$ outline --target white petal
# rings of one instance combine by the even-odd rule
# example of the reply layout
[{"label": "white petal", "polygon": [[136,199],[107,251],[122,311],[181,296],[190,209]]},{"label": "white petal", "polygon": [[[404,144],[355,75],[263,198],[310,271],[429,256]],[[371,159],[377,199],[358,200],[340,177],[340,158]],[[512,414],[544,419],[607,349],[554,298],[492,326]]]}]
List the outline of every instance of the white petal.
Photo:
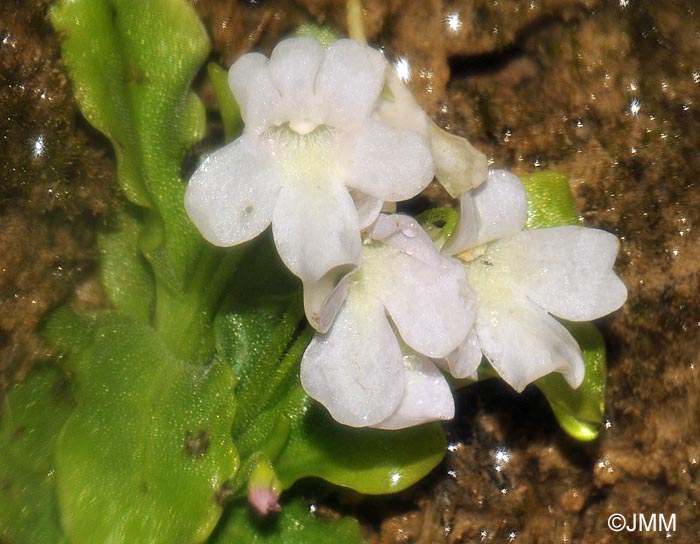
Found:
[{"label": "white petal", "polygon": [[327,332],[334,320],[337,313],[346,298],[349,286],[348,281],[349,277],[356,269],[355,265],[351,265],[331,270],[319,280],[314,282],[305,282],[303,286],[304,306],[307,319],[314,329],[322,333]]},{"label": "white petal", "polygon": [[326,108],[325,114],[326,124],[339,128],[347,128],[359,126],[369,117],[383,85],[387,63],[381,53],[369,47],[348,39],[342,39],[336,41],[328,48],[318,73],[315,90],[317,95]]},{"label": "white petal", "polygon": [[387,70],[386,82],[392,98],[380,98],[377,107],[378,114],[385,123],[392,127],[410,130],[428,138],[430,121],[427,115],[415,100],[410,90],[398,76],[395,70]]},{"label": "white petal", "polygon": [[408,346],[420,353],[435,358],[444,357],[458,347],[474,321],[474,296],[468,284],[464,268],[458,261],[437,256],[435,263],[430,265],[405,253],[393,251],[387,253],[386,282],[380,296],[402,338]]},{"label": "white petal", "polygon": [[[450,254],[455,254],[498,239],[518,233],[524,228],[527,217],[527,196],[524,188],[518,177],[506,170],[490,170],[487,181],[469,194],[463,194],[461,201],[463,208],[458,225],[443,251]],[[476,226],[476,233],[474,233],[474,222]]]},{"label": "white petal", "polygon": [[517,391],[522,391],[529,383],[552,372],[561,372],[572,387],[577,388],[583,380],[585,369],[579,346],[565,327],[533,303],[523,299],[512,299],[503,305],[487,305],[480,298],[475,326],[482,351],[502,378]]},{"label": "white petal", "polygon": [[465,378],[478,379],[477,370],[482,359],[482,353],[476,331],[472,328],[457,349],[447,356],[448,367],[451,375],[459,379]]},{"label": "white petal", "polygon": [[600,230],[575,226],[562,226],[557,228],[524,231],[498,245],[498,253],[506,257],[512,268],[518,270],[517,276],[518,286],[532,300],[546,310],[559,317],[575,321],[587,321],[601,317],[617,309],[626,301],[627,289],[614,272],[613,267],[619,247],[618,239],[610,233]]},{"label": "white petal", "polygon": [[390,127],[376,120],[368,120],[357,132],[353,132],[347,140],[347,152],[344,158],[346,171],[346,184],[367,194],[386,201],[398,201],[407,199],[417,194],[430,183],[434,175],[432,157],[425,138],[414,132]]},{"label": "white petal", "polygon": [[377,219],[384,204],[382,200],[374,198],[359,191],[352,191],[353,199],[358,212],[360,229],[363,230],[372,225]]},{"label": "white petal", "polygon": [[405,383],[403,397],[395,412],[385,420],[372,426],[376,428],[387,429],[400,429],[432,421],[453,419],[455,411],[453,396],[448,384],[441,373],[430,360],[418,354],[412,354],[403,356],[405,367]]},{"label": "white petal", "polygon": [[378,241],[405,254],[420,260],[431,266],[441,266],[443,259],[430,237],[414,218],[403,214],[381,214],[375,223],[369,236],[370,239]]},{"label": "white petal", "polygon": [[275,48],[272,53],[269,64],[272,79],[281,95],[286,116],[292,125],[305,122],[319,125],[323,117],[314,96],[314,85],[318,71],[325,53],[320,45],[315,39],[308,37],[297,37],[281,41]]},{"label": "white petal", "polygon": [[239,58],[229,69],[228,79],[229,85],[241,110],[241,115],[245,123],[245,130],[259,135],[265,129],[279,124],[283,121],[281,96],[278,89],[272,79],[268,60],[265,56],[258,53],[248,53]]},{"label": "white petal", "polygon": [[344,186],[328,183],[322,187],[310,182],[300,181],[285,185],[280,192],[273,216],[273,235],[280,256],[290,270],[305,282],[316,282],[333,269],[349,265],[359,265],[361,260],[361,245],[358,214],[352,199]]},{"label": "white petal", "polygon": [[472,191],[463,192],[460,198],[460,209],[459,218],[454,230],[442,248],[442,253],[449,255],[456,255],[476,247],[477,233],[477,214]]},{"label": "white petal", "polygon": [[301,367],[301,383],[307,393],[325,406],[336,420],[344,424],[357,427],[377,424],[392,415],[404,394],[404,365],[398,342],[380,305],[365,303],[351,292],[345,305],[341,309],[329,333],[315,335],[302,358]]},{"label": "white petal", "polygon": [[473,191],[474,204],[477,216],[477,245],[487,243],[519,232],[524,228],[527,217],[527,196],[523,185],[519,178],[510,172],[503,170],[491,170],[485,183]]},{"label": "white petal", "polygon": [[475,148],[464,138],[450,133],[438,127],[435,123],[431,122],[429,130],[430,145],[435,165],[435,176],[452,197],[456,198],[466,191],[478,187],[487,179],[488,163],[486,156]]},{"label": "white petal", "polygon": [[280,181],[273,169],[269,151],[255,136],[246,134],[208,156],[191,177],[185,195],[185,207],[189,216],[205,238],[213,244],[221,246],[232,246],[249,240],[264,230],[270,223],[280,189]]}]

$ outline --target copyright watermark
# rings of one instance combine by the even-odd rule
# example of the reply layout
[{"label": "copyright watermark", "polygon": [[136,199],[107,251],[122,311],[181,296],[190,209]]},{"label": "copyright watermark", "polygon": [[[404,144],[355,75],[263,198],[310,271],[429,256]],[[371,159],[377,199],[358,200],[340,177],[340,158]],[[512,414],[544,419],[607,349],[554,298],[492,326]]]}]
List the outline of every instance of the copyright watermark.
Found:
[{"label": "copyright watermark", "polygon": [[615,532],[627,531],[630,532],[661,532],[672,533],[676,531],[676,514],[653,513],[649,514],[639,513],[628,514],[614,513],[609,516],[607,524],[609,529]]}]

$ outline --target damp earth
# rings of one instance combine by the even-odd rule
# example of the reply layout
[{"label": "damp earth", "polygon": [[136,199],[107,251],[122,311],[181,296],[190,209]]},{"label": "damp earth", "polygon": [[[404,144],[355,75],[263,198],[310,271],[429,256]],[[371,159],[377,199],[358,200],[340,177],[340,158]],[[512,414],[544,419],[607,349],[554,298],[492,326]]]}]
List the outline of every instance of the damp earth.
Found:
[{"label": "damp earth", "polygon": [[[342,492],[321,500],[320,508],[360,518],[368,542],[375,544],[493,542],[554,543],[699,542],[700,536],[700,189],[697,180],[700,164],[700,8],[691,0],[668,3],[638,0],[476,0],[468,2],[441,0],[364,1],[369,42],[383,48],[424,106],[443,127],[466,137],[487,154],[492,164],[523,174],[546,168],[568,175],[583,225],[611,230],[622,242],[616,269],[630,291],[626,306],[599,323],[608,345],[609,378],[604,429],[594,443],[579,444],[560,431],[544,399],[535,389],[518,396],[498,381],[483,382],[458,393],[458,417],[448,425],[449,450],[444,462],[424,481],[395,497],[366,499]],[[115,205],[114,161],[107,143],[80,118],[59,54],[59,40],[46,20],[46,0],[4,0],[0,5],[0,134],[3,140],[0,185],[0,387],[23,379],[34,364],[50,364],[51,355],[37,332],[46,313],[66,301],[102,305],[96,266],[95,232]],[[347,33],[343,0],[194,0],[213,40],[212,59],[226,66],[252,48],[268,53],[277,41],[301,23],[311,21]],[[675,514],[676,532],[616,533],[608,528],[607,519],[613,514]],[[220,142],[222,133],[211,88],[202,76],[196,84],[210,112],[210,134],[197,152]],[[429,191],[430,200],[444,205],[450,199],[436,186]]]}]

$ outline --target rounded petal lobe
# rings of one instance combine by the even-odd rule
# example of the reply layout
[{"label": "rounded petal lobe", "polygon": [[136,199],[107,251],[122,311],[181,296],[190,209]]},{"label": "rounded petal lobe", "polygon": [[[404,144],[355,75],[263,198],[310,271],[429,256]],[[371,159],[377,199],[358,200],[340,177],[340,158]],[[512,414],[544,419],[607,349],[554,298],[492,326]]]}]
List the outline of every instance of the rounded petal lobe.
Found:
[{"label": "rounded petal lobe", "polygon": [[487,181],[473,191],[474,204],[477,218],[477,238],[474,244],[481,245],[508,236],[518,233],[524,228],[527,217],[527,196],[523,185],[519,178],[510,172],[503,170],[491,170],[488,174]]},{"label": "rounded petal lobe", "polygon": [[281,41],[275,48],[272,53],[269,64],[271,77],[280,93],[286,116],[290,123],[299,122],[311,122],[317,124],[321,123],[321,113],[314,96],[314,87],[317,74],[324,56],[324,51],[316,40],[310,37],[297,37]]},{"label": "rounded petal lobe", "polygon": [[215,246],[232,246],[249,240],[264,230],[271,222],[274,208],[280,189],[280,181],[272,167],[267,148],[254,135],[243,135],[238,139],[208,156],[191,177],[185,195],[185,207],[190,218],[205,238]]},{"label": "rounded petal lobe", "polygon": [[282,97],[272,78],[268,60],[265,56],[258,53],[249,53],[240,57],[229,69],[228,80],[231,89],[240,108],[246,131],[259,134],[266,129],[282,122]]},{"label": "rounded petal lobe", "polygon": [[346,174],[346,184],[376,198],[387,201],[399,201],[407,199],[417,194],[428,185],[434,176],[432,156],[426,139],[417,133],[401,129],[392,128],[376,120],[368,120],[358,131],[352,132],[347,140],[346,154],[344,158]]},{"label": "rounded petal lobe", "polygon": [[327,50],[317,76],[315,91],[320,103],[324,103],[326,124],[339,128],[351,128],[363,124],[370,115],[384,83],[387,64],[382,54],[378,51],[349,39],[342,39],[334,42]]},{"label": "rounded petal lobe", "polygon": [[461,379],[465,378],[478,379],[477,370],[480,364],[482,357],[482,353],[476,331],[472,328],[457,349],[446,357],[450,374],[456,378]]},{"label": "rounded petal lobe", "polygon": [[352,199],[347,190],[339,184],[328,184],[322,187],[312,183],[302,181],[285,185],[281,190],[273,216],[273,236],[280,256],[288,268],[305,282],[316,282],[335,268],[351,265],[358,266],[361,260],[361,245],[358,214]]},{"label": "rounded petal lobe", "polygon": [[365,303],[351,293],[328,333],[315,335],[302,358],[301,367],[301,383],[307,393],[326,407],[334,418],[341,423],[355,427],[370,426],[383,421],[395,411],[404,394],[404,364],[398,342],[380,304]]},{"label": "rounded petal lobe", "polygon": [[432,421],[453,419],[455,411],[454,400],[448,383],[432,361],[418,354],[404,355],[405,375],[404,394],[395,412],[385,420],[372,426],[376,428],[393,430],[418,425]]},{"label": "rounded petal lobe", "polygon": [[499,253],[507,256],[510,266],[518,270],[518,287],[534,302],[556,316],[573,321],[586,321],[599,318],[619,308],[627,298],[627,289],[614,272],[613,267],[620,243],[615,236],[605,231],[575,226],[563,226],[549,229],[524,231],[499,245]]},{"label": "rounded petal lobe", "polygon": [[501,377],[517,391],[522,391],[529,383],[552,372],[561,372],[572,387],[577,388],[583,380],[585,369],[579,346],[565,327],[533,303],[524,299],[513,299],[506,305],[479,304],[475,326],[481,348],[484,354]]},{"label": "rounded petal lobe", "polygon": [[426,356],[438,358],[445,357],[458,347],[472,325],[475,314],[475,304],[473,292],[468,284],[464,267],[457,261],[438,256],[432,266],[410,255],[396,251],[388,251],[387,258],[388,263],[386,285],[380,296],[402,338],[409,347]]}]

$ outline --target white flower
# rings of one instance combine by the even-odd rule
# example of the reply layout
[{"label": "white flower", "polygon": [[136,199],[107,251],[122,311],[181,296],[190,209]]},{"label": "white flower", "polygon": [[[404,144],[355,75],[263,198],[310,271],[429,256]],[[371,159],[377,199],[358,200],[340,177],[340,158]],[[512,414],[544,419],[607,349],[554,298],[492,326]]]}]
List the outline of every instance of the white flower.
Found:
[{"label": "white flower", "polygon": [[435,176],[452,197],[457,197],[466,191],[477,187],[487,179],[488,165],[485,155],[475,148],[464,138],[451,134],[437,126],[417,103],[410,91],[394,70],[391,70],[387,76],[387,82],[390,98],[383,96],[378,105],[377,110],[381,118],[392,127],[408,129],[422,135],[428,139],[435,166]]},{"label": "white flower", "polygon": [[239,104],[245,125],[244,135],[205,159],[190,180],[185,201],[187,212],[206,239],[216,245],[229,246],[242,243],[258,235],[271,223],[276,246],[284,263],[306,283],[322,282],[327,291],[334,287],[338,278],[354,269],[361,261],[361,229],[370,225],[378,215],[383,201],[404,200],[420,192],[433,178],[433,163],[425,137],[410,131],[389,127],[374,115],[375,104],[384,84],[387,64],[381,53],[351,40],[338,40],[325,50],[310,37],[298,37],[279,42],[269,60],[257,52],[243,55],[229,70],[229,83]]},{"label": "white flower", "polygon": [[353,426],[368,426],[391,429],[407,427],[428,421],[451,418],[454,414],[453,399],[447,382],[430,358],[444,358],[458,347],[474,319],[473,293],[468,286],[465,270],[459,262],[441,255],[428,236],[413,218],[400,215],[381,215],[363,249],[362,267],[347,279],[347,297],[327,334],[316,334],[304,354],[301,365],[301,382],[307,393],[326,406],[336,421]]},{"label": "white flower", "polygon": [[475,372],[483,353],[497,372],[516,390],[521,391],[531,382],[551,372],[561,372],[573,388],[579,387],[585,371],[579,346],[566,328],[552,316],[572,321],[589,321],[603,316],[619,308],[626,300],[627,290],[612,269],[620,245],[615,235],[599,230],[575,226],[564,226],[546,229],[524,230],[527,214],[527,197],[521,182],[515,175],[505,171],[490,171],[487,182],[478,189],[461,197],[461,219],[442,252],[457,255],[465,261],[469,280],[477,295],[477,314],[473,330],[469,332],[458,352],[451,355],[451,363],[460,365],[465,377]]}]

